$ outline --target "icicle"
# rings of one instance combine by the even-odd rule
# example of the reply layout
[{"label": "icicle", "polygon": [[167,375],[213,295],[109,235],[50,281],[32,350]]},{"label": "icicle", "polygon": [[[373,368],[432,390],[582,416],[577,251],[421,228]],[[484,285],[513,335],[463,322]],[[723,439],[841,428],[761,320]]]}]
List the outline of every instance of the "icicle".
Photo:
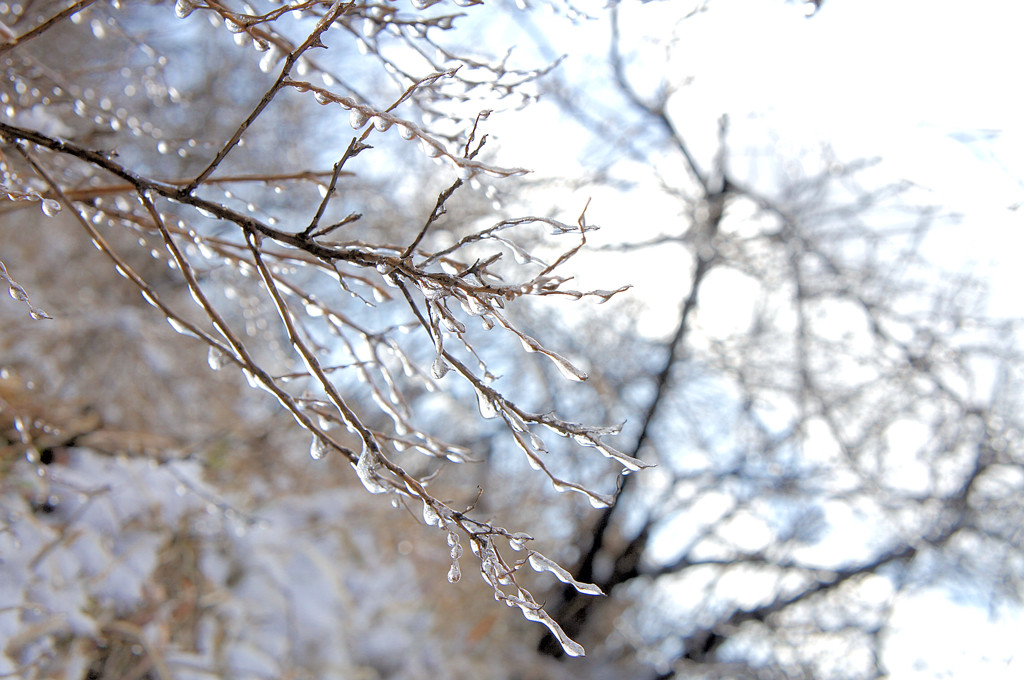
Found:
[{"label": "icicle", "polygon": [[503,410],[503,417],[511,428],[517,432],[523,433],[528,432],[528,428],[525,422],[513,411],[511,409],[507,410]]},{"label": "icicle", "polygon": [[556,368],[563,377],[570,380],[579,381],[583,381],[588,379],[587,373],[576,367],[565,358],[553,352],[544,351],[545,355],[554,362]]},{"label": "icicle", "polygon": [[441,320],[445,327],[445,329],[452,333],[466,333],[466,326],[456,319],[447,315],[442,315]]},{"label": "icicle", "polygon": [[630,471],[635,471],[653,466],[651,464],[632,457],[606,444],[600,443],[595,448],[605,456],[613,459],[617,461]]},{"label": "icicle", "polygon": [[527,620],[538,622],[546,626],[558,640],[564,652],[569,656],[578,657],[586,655],[583,647],[568,637],[557,623],[535,603],[529,603],[525,601],[516,602],[522,611],[524,616]]},{"label": "icicle", "polygon": [[424,279],[417,282],[417,285],[426,300],[431,301],[436,301],[442,299],[448,294],[448,290],[441,284],[431,279]]},{"label": "icicle", "polygon": [[592,491],[580,485],[560,480],[556,478],[552,477],[551,481],[554,489],[559,493],[570,492],[574,492],[579,493],[587,497],[593,508],[600,509],[610,507],[614,502],[614,497]]},{"label": "icicle", "polygon": [[594,584],[577,582],[568,571],[556,563],[540,553],[535,551],[530,553],[529,560],[530,565],[536,572],[548,572],[552,574],[562,582],[573,586],[579,593],[590,595],[603,595],[603,591]]},{"label": "icicle", "polygon": [[[607,444],[596,440],[596,437],[610,428],[587,428],[585,433],[572,433],[572,438],[580,445],[584,447],[595,448],[604,456],[615,460],[631,472],[651,467],[652,465],[624,453]],[[618,431],[618,427],[613,430]]]}]

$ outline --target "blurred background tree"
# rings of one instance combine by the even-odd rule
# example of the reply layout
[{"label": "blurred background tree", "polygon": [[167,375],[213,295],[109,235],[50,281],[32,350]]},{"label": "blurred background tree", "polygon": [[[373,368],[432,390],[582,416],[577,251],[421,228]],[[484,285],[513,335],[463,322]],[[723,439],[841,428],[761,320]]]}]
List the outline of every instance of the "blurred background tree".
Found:
[{"label": "blurred background tree", "polygon": [[[21,677],[816,677],[883,677],[908,653],[929,673],[928,650],[900,651],[899,613],[919,593],[939,591],[999,618],[1019,605],[1022,568],[1019,326],[986,307],[983,280],[934,265],[943,235],[967,227],[876,162],[842,158],[829,147],[766,143],[773,131],[730,112],[694,124],[688,31],[700,31],[713,3],[526,4],[416,1],[239,5],[181,0],[176,5],[37,2],[3,5],[3,211],[0,217],[0,257],[14,300],[0,307],[3,520],[0,672]],[[522,612],[522,619],[493,606],[489,594]],[[545,623],[555,636],[541,639],[529,620]],[[767,12],[801,14],[782,2]]]}]

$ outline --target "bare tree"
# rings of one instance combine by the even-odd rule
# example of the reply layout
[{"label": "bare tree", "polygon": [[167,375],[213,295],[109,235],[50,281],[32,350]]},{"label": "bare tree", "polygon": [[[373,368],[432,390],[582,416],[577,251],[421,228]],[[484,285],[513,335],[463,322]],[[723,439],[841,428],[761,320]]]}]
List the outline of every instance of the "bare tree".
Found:
[{"label": "bare tree", "polygon": [[[621,258],[638,252],[648,268],[670,258],[684,263],[689,280],[678,290],[675,328],[645,351],[664,360],[656,366],[631,363],[614,392],[646,394],[630,414],[628,455],[659,465],[644,475],[625,478],[617,501],[594,520],[580,519],[582,546],[572,573],[611,594],[610,600],[588,600],[564,588],[552,612],[567,633],[582,640],[620,639],[614,655],[633,653],[652,662],[660,677],[883,677],[891,612],[901,595],[935,584],[970,583],[990,602],[1020,602],[1022,548],[1019,524],[1020,445],[1018,325],[985,316],[981,285],[969,276],[943,273],[928,263],[928,237],[949,218],[931,206],[916,207],[908,184],[880,185],[868,176],[874,162],[843,162],[828,151],[799,163],[800,171],[773,174],[774,156],[742,170],[745,149],[730,149],[727,117],[721,118],[717,153],[702,165],[672,110],[685,89],[685,74],[668,73],[651,86],[651,60],[634,59],[620,31],[622,13],[644,11],[640,6],[615,2],[609,7],[610,43],[600,103],[572,83],[553,83],[550,91],[580,123],[598,132],[609,161],[597,178],[621,182],[617,158],[649,164],[644,180],[678,200],[681,219],[643,241],[606,246]],[[659,31],[669,54],[682,29]],[[683,175],[658,172],[665,166],[685,168]],[[540,651],[560,654],[548,638]],[[724,314],[733,325],[714,324]]]}]

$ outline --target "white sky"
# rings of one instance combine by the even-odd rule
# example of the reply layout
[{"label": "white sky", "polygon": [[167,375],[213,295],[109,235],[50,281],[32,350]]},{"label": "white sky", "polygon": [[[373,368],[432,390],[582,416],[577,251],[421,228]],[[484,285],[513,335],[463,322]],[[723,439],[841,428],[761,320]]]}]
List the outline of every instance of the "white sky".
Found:
[{"label": "white sky", "polygon": [[[969,269],[990,279],[992,314],[1018,317],[1022,310],[1017,293],[1024,285],[1024,276],[1015,256],[1024,249],[1024,105],[1016,74],[1024,60],[1024,42],[1017,35],[1024,22],[1024,1],[1006,0],[970,4],[930,0],[826,0],[819,14],[806,20],[799,4],[768,0],[715,0],[708,11],[685,22],[673,62],[665,69],[650,69],[652,83],[667,73],[696,76],[672,105],[672,113],[699,163],[713,157],[717,120],[722,113],[730,113],[733,149],[747,144],[770,145],[766,131],[778,135],[778,145],[807,149],[828,141],[841,161],[882,156],[880,172],[889,181],[908,180],[924,190],[921,199],[965,216],[960,226],[934,236],[932,255],[947,269]],[[584,143],[577,131],[554,123],[554,104],[543,103],[507,117],[508,128],[493,120],[509,161],[536,169],[540,175],[571,177],[580,171],[574,151]],[[590,220],[607,228],[596,240],[620,241],[637,229],[636,204],[645,204],[650,223],[674,219],[678,206],[657,190],[633,200],[583,189],[569,201],[559,186],[559,199],[569,218],[591,197]],[[579,73],[587,50],[600,58],[607,50],[607,23],[588,21],[574,27],[559,18],[539,16],[536,24],[557,34],[554,47],[571,55],[562,72]],[[693,2],[673,1],[643,5],[626,1],[622,15],[625,52],[646,49],[631,30],[637,26],[671,26]],[[630,280],[641,299],[651,299],[643,293],[676,286],[662,277],[673,268],[651,265]],[[578,270],[581,288],[610,288],[622,283],[606,265],[598,271]],[[644,318],[640,332],[659,335],[675,323],[660,313]],[[645,73],[636,69],[629,74],[643,81]]]},{"label": "white sky", "polygon": [[[708,65],[709,99],[725,99],[730,109],[766,112],[783,138],[829,141],[841,159],[882,156],[886,173],[928,189],[933,201],[966,217],[950,244],[948,266],[992,263],[993,312],[1018,316],[1022,310],[1016,296],[1024,281],[1016,256],[1024,246],[1024,208],[1010,209],[1024,202],[1024,98],[1021,93],[1019,70],[1024,61],[1024,40],[1019,39],[1024,20],[1024,2],[1013,0],[971,3],[918,0],[826,0],[823,9],[810,21],[780,10],[776,2],[737,0],[724,12],[708,12],[708,45],[693,46],[696,52],[713,49],[717,36],[732,34],[731,40],[744,47]],[[719,78],[731,84],[727,89],[714,88]]]}]

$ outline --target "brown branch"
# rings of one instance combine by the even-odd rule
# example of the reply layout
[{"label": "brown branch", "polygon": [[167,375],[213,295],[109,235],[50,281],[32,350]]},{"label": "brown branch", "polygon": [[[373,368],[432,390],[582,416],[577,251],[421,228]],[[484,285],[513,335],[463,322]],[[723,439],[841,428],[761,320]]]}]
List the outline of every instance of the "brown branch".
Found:
[{"label": "brown branch", "polygon": [[47,136],[35,131],[13,126],[0,121],[0,135],[12,141],[20,139],[31,142],[39,146],[75,157],[116,176],[132,185],[139,194],[148,191],[183,204],[204,210],[218,218],[235,223],[247,231],[256,232],[325,260],[344,260],[365,266],[375,266],[379,259],[367,252],[349,250],[338,251],[269,226],[252,217],[230,209],[218,203],[190,195],[184,195],[183,190],[172,184],[140,176],[114,161],[102,153],[82,147],[71,142]]},{"label": "brown branch", "polygon": [[[297,180],[306,180],[312,182],[334,177],[333,171],[302,171],[293,173],[251,174],[225,175],[214,178],[209,178],[204,182],[207,186],[211,185],[254,182],[261,183],[283,182]],[[135,191],[135,186],[130,184],[116,184],[107,186],[65,190],[65,195],[72,200],[87,200],[95,197]],[[182,187],[187,185],[193,180],[189,179],[156,179],[155,181],[166,184]],[[353,172],[340,172],[339,176],[355,176]]]}]

